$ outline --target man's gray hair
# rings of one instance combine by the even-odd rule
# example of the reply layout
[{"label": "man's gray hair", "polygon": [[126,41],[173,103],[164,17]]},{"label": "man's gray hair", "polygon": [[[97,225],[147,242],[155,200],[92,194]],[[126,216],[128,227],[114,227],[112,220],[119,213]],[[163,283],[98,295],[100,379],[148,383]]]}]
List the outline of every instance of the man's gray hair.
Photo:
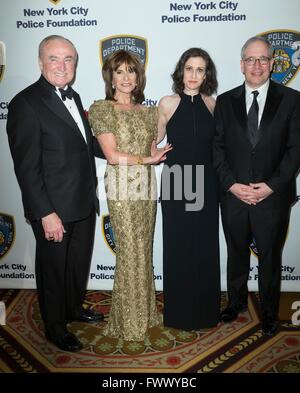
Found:
[{"label": "man's gray hair", "polygon": [[40,42],[38,52],[39,58],[41,58],[43,53],[44,48],[47,43],[54,40],[58,40],[65,41],[70,44],[73,48],[75,52],[75,62],[77,62],[78,56],[77,50],[76,49],[73,43],[68,39],[62,36],[58,35],[50,35],[46,37]]},{"label": "man's gray hair", "polygon": [[245,59],[245,54],[247,47],[251,44],[255,42],[262,42],[266,45],[268,49],[269,55],[270,60],[273,56],[273,52],[274,50],[270,42],[265,38],[261,36],[255,36],[248,39],[243,46],[241,50],[241,59]]}]

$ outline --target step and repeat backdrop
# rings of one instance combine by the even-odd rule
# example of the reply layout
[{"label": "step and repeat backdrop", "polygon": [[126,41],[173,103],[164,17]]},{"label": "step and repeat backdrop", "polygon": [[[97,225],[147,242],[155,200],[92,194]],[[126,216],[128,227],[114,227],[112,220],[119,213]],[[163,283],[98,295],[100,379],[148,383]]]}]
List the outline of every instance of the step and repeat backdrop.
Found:
[{"label": "step and repeat backdrop", "polygon": [[[15,94],[39,78],[37,50],[40,41],[47,35],[58,34],[70,39],[75,45],[79,53],[79,59],[76,80],[73,86],[80,94],[86,110],[95,99],[104,98],[104,85],[101,75],[101,66],[103,59],[115,50],[122,49],[132,51],[140,56],[146,67],[147,81],[145,106],[157,105],[161,96],[171,94],[171,74],[182,52],[193,46],[200,47],[208,51],[216,64],[219,84],[218,94],[241,84],[243,80],[239,64],[241,47],[248,38],[255,35],[264,35],[271,41],[275,49],[275,66],[272,78],[278,82],[300,90],[300,27],[299,22],[300,0],[264,0],[212,1],[126,0],[103,1],[95,0],[12,0],[1,2],[0,9],[0,288],[35,288],[34,256],[35,252],[35,242],[30,226],[24,218],[20,191],[15,177],[6,134],[7,105]],[[106,203],[103,182],[105,160],[96,159],[101,207],[101,214],[97,219],[94,250],[88,285],[89,289],[112,289],[115,265],[115,244]],[[293,208],[283,256],[282,273],[282,291],[300,291],[300,201]],[[154,272],[157,290],[163,289],[161,212],[158,206],[154,248]],[[251,269],[249,277],[249,290],[257,290],[257,252],[254,241],[251,245]],[[226,290],[226,248],[222,228],[220,224],[222,290]],[[161,169],[160,165],[156,170],[159,185]],[[298,192],[300,196],[300,175],[297,179]]]}]

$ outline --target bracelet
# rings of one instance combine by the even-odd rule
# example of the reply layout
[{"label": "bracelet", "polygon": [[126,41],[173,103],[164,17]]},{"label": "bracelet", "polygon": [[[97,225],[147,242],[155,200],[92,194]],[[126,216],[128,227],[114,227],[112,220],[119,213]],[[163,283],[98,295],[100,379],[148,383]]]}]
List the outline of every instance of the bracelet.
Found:
[{"label": "bracelet", "polygon": [[140,154],[137,158],[137,165],[143,165],[143,158]]}]

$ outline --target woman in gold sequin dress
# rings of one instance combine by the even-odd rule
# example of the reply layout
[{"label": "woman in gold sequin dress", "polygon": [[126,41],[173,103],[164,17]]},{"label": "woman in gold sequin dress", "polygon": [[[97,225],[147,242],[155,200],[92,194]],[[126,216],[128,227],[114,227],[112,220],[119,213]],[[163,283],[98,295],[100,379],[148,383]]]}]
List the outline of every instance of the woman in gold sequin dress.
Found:
[{"label": "woman in gold sequin dress", "polygon": [[105,176],[105,183],[109,212],[116,243],[116,267],[111,310],[107,327],[105,329],[104,334],[111,337],[121,338],[127,341],[143,341],[146,337],[149,328],[160,324],[161,319],[156,306],[152,261],[152,250],[156,209],[156,182],[153,164],[157,164],[166,159],[166,154],[171,148],[170,144],[161,149],[156,148],[157,126],[158,116],[156,107],[147,108],[140,104],[144,101],[145,74],[143,66],[137,57],[127,51],[117,51],[105,60],[102,71],[106,89],[106,99],[95,101],[89,109],[89,118],[92,129],[98,140],[107,160],[107,166]]}]

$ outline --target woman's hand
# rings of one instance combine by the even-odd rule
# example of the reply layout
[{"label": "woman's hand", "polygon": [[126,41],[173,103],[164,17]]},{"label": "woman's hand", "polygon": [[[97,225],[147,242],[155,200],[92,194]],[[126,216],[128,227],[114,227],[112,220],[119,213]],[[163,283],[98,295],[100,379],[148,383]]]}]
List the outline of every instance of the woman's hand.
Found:
[{"label": "woman's hand", "polygon": [[153,140],[151,147],[151,157],[149,157],[149,164],[158,164],[166,159],[166,153],[173,149],[172,145],[168,143],[163,147],[161,148],[157,148],[157,145],[155,140]]}]

